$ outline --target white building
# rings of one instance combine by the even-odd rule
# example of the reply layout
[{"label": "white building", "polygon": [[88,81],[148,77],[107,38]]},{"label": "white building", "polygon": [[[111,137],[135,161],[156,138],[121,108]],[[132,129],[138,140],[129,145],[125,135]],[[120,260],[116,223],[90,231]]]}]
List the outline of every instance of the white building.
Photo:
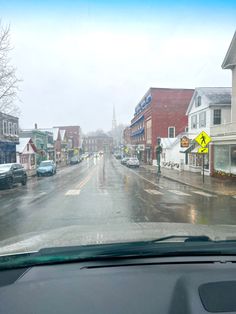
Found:
[{"label": "white building", "polygon": [[232,72],[232,103],[228,121],[222,121],[222,124],[218,125],[212,126],[210,131],[213,138],[213,143],[212,150],[214,157],[213,172],[216,173],[236,175],[236,31],[232,40],[222,65],[222,69],[230,69]]},{"label": "white building", "polygon": [[[195,138],[198,134],[204,131],[210,136],[212,136],[212,129],[216,126],[223,125],[229,123],[231,118],[231,87],[202,87],[200,88],[196,88],[186,113],[188,116],[188,130],[190,135],[191,133],[191,138]],[[202,164],[203,156],[197,153],[199,147],[196,143],[193,148],[188,154],[188,158],[187,162],[189,170],[197,172],[201,172],[202,168]],[[213,161],[213,153],[211,145],[209,145],[209,154],[205,155],[205,169],[210,173],[211,168]]]},{"label": "white building", "polygon": [[33,142],[31,138],[19,138],[19,143],[20,144],[16,145],[16,158],[17,162],[23,165],[26,170],[32,170],[36,169],[36,155],[37,149]]}]

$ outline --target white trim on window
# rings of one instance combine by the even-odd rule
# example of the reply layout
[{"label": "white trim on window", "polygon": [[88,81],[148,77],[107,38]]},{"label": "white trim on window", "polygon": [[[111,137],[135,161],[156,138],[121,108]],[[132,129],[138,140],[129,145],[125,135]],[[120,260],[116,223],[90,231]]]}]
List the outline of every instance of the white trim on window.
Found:
[{"label": "white trim on window", "polygon": [[[175,127],[174,126],[170,126],[169,128],[168,126],[168,138],[175,138]],[[170,130],[173,131],[173,134],[170,134]]]},{"label": "white trim on window", "polygon": [[8,135],[8,127],[7,120],[3,120],[3,125],[2,123],[3,128],[2,132],[3,130],[3,135]]}]

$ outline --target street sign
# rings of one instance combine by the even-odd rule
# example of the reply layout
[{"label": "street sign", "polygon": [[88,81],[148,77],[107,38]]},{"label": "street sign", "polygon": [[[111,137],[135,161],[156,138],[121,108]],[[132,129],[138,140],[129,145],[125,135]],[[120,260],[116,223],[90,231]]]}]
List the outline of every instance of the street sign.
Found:
[{"label": "street sign", "polygon": [[187,136],[183,136],[180,141],[180,146],[183,147],[189,147],[190,140],[189,139]]},{"label": "street sign", "polygon": [[211,143],[211,138],[206,132],[202,131],[195,139],[195,140],[200,146],[205,147],[209,144],[210,141]]},{"label": "street sign", "polygon": [[202,147],[198,149],[198,153],[201,154],[208,154],[209,150],[207,147]]}]

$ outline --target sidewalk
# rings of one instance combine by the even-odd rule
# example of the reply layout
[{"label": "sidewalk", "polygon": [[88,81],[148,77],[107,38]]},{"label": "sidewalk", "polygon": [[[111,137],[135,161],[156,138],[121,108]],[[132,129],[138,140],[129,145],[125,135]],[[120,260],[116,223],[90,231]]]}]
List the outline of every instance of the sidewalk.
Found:
[{"label": "sidewalk", "polygon": [[[198,189],[215,194],[228,196],[231,195],[236,195],[236,182],[229,178],[225,179],[221,179],[207,176],[205,176],[205,182],[203,183],[202,177],[199,173],[195,173],[188,171],[181,171],[168,169],[161,167],[161,177],[175,181],[192,187]],[[157,167],[148,165],[141,165],[140,168],[143,168],[152,173],[157,175]]]}]

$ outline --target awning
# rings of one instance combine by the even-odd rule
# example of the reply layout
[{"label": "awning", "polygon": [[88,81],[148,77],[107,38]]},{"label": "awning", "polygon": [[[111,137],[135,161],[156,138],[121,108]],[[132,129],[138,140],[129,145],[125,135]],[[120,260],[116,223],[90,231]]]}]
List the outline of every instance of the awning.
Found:
[{"label": "awning", "polygon": [[198,153],[198,149],[202,147],[199,145],[197,145],[193,150],[188,153]]},{"label": "awning", "polygon": [[136,124],[142,120],[144,120],[144,115],[141,115],[138,119],[131,124],[130,127],[134,126]]},{"label": "awning", "polygon": [[178,152],[183,153],[190,153],[194,147],[195,144],[190,145],[189,147],[185,148],[184,147],[180,149],[180,151]]},{"label": "awning", "polygon": [[144,128],[142,128],[140,129],[135,132],[131,134],[131,137],[137,136],[143,134],[144,132]]}]

